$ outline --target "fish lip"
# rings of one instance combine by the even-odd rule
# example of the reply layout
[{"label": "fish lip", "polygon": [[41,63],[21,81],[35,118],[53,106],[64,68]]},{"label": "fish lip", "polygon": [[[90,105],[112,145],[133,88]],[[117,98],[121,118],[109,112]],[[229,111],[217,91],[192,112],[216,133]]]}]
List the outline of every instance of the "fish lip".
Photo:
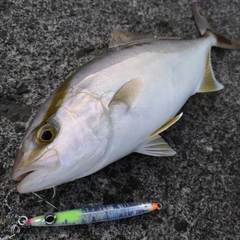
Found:
[{"label": "fish lip", "polygon": [[[17,163],[15,162],[12,172],[11,177],[13,181],[21,181],[28,175],[33,172],[37,170],[36,168],[32,167],[24,169],[20,168],[22,167],[19,168],[19,163]],[[20,153],[22,157],[22,155],[24,154]]]},{"label": "fish lip", "polygon": [[20,172],[18,171],[19,172],[14,172],[12,175],[12,180],[17,181],[21,181],[30,174],[34,172],[36,170],[29,170],[24,172]]},{"label": "fish lip", "polygon": [[[14,165],[12,173],[12,180],[17,181],[18,181],[17,187],[17,191],[20,193],[28,193],[34,191],[38,191],[43,190],[49,188],[51,188],[52,184],[48,185],[48,181],[45,181],[46,178],[50,174],[48,173],[53,172],[60,168],[61,164],[59,157],[56,150],[50,149],[45,152],[36,159],[31,165],[26,167],[21,165],[23,161],[19,161]],[[19,155],[20,157],[21,155],[21,151]],[[44,181],[42,184],[43,179]]]},{"label": "fish lip", "polygon": [[[50,173],[50,171],[47,171],[46,173],[45,169],[39,169],[34,171],[28,172],[25,176],[17,185],[17,191],[22,194],[26,194],[27,193],[40,191],[46,189],[51,188],[55,186],[54,184],[48,184],[44,183],[43,185],[41,184],[44,179],[45,179],[46,175]],[[31,183],[34,182],[34,184]]]},{"label": "fish lip", "polygon": [[[16,164],[15,162],[13,169],[11,177],[13,181],[21,181],[25,178],[30,174],[34,172],[39,170],[47,168],[46,167],[46,165],[40,166],[37,164],[36,163],[49,151],[45,151],[47,152],[43,152],[37,159],[36,158],[32,166],[25,168],[19,167],[20,164],[18,163]],[[53,151],[57,154],[55,155],[58,156],[57,153],[55,150],[48,150],[52,153],[52,151]],[[21,150],[19,155],[23,156],[23,154]],[[48,168],[51,168],[49,165]],[[56,158],[59,159],[58,157]]]}]

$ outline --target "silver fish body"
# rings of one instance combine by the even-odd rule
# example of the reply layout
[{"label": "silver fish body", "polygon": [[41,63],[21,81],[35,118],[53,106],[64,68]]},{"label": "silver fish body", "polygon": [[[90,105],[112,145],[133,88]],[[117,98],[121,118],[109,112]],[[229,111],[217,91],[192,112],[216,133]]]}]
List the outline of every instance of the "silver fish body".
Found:
[{"label": "silver fish body", "polygon": [[13,180],[21,180],[18,186],[18,191],[22,193],[37,191],[48,188],[89,175],[132,152],[137,152],[154,156],[171,156],[176,153],[158,134],[176,122],[183,114],[176,115],[190,96],[198,92],[218,91],[224,86],[215,80],[211,66],[210,57],[210,47],[215,46],[234,49],[240,47],[239,42],[227,39],[213,32],[211,28],[199,12],[198,6],[194,2],[193,12],[200,31],[204,35],[200,38],[188,40],[180,39],[162,39],[158,37],[136,35],[116,30],[113,35],[110,45],[110,51],[84,66],[66,80],[48,100],[39,112],[29,128],[25,137],[19,148],[13,171]]}]

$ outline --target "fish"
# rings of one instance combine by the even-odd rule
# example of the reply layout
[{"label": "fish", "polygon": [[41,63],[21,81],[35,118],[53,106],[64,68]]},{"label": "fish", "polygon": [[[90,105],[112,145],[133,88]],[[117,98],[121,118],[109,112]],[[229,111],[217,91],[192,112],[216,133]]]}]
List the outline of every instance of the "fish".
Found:
[{"label": "fish", "polygon": [[31,218],[26,221],[26,226],[43,227],[55,227],[72,225],[87,224],[99,222],[109,221],[126,218],[132,217],[158,210],[162,207],[159,203],[146,203],[136,202],[134,203],[111,204],[100,206],[93,206],[77,209],[67,210],[38,216]]},{"label": "fish", "polygon": [[29,127],[24,138],[19,147],[12,171],[12,179],[19,182],[17,187],[18,193],[26,193],[39,191],[57,186],[89,175],[133,152],[159,157],[172,156],[176,153],[160,135],[164,131],[177,122],[184,115],[178,112],[190,96],[198,93],[212,92],[223,89],[223,85],[215,79],[211,64],[211,46],[229,49],[240,49],[240,41],[228,39],[216,32],[203,15],[196,1],[192,5],[192,10],[195,22],[201,35],[199,38],[189,39],[146,35],[130,33],[119,29],[115,29],[109,44],[109,50],[95,59],[89,62],[67,78],[49,98],[39,111]]}]

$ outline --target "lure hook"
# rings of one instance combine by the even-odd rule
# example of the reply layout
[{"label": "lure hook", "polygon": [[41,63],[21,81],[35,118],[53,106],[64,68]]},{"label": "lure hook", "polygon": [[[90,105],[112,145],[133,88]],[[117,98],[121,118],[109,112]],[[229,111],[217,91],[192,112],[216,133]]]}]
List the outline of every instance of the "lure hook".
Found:
[{"label": "lure hook", "polygon": [[53,187],[53,193],[52,198],[53,200],[56,195],[56,187]]}]

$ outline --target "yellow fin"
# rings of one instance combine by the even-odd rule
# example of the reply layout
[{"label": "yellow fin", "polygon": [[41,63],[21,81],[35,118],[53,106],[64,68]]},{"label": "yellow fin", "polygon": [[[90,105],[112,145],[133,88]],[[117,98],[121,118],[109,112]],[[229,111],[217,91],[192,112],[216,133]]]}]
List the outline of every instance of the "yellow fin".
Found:
[{"label": "yellow fin", "polygon": [[205,73],[204,78],[197,92],[210,92],[217,91],[223,89],[224,86],[216,80],[212,69],[211,61],[211,57],[210,48],[207,57]]},{"label": "yellow fin", "polygon": [[128,107],[129,108],[133,107],[135,103],[139,97],[142,89],[142,82],[141,78],[135,78],[131,80],[123,85],[116,93],[109,104],[109,106],[119,102],[121,102],[125,103]]},{"label": "yellow fin", "polygon": [[176,153],[165,141],[165,140],[161,138],[162,137],[158,135],[150,138],[149,138],[139,146],[136,148],[134,152],[136,152],[147,155],[160,157],[165,156],[172,156],[176,154]]},{"label": "yellow fin", "polygon": [[153,137],[159,134],[167,129],[174,124],[182,117],[183,113],[180,113],[180,114],[176,116],[165,124],[160,128],[151,134],[148,138],[148,139]]}]

